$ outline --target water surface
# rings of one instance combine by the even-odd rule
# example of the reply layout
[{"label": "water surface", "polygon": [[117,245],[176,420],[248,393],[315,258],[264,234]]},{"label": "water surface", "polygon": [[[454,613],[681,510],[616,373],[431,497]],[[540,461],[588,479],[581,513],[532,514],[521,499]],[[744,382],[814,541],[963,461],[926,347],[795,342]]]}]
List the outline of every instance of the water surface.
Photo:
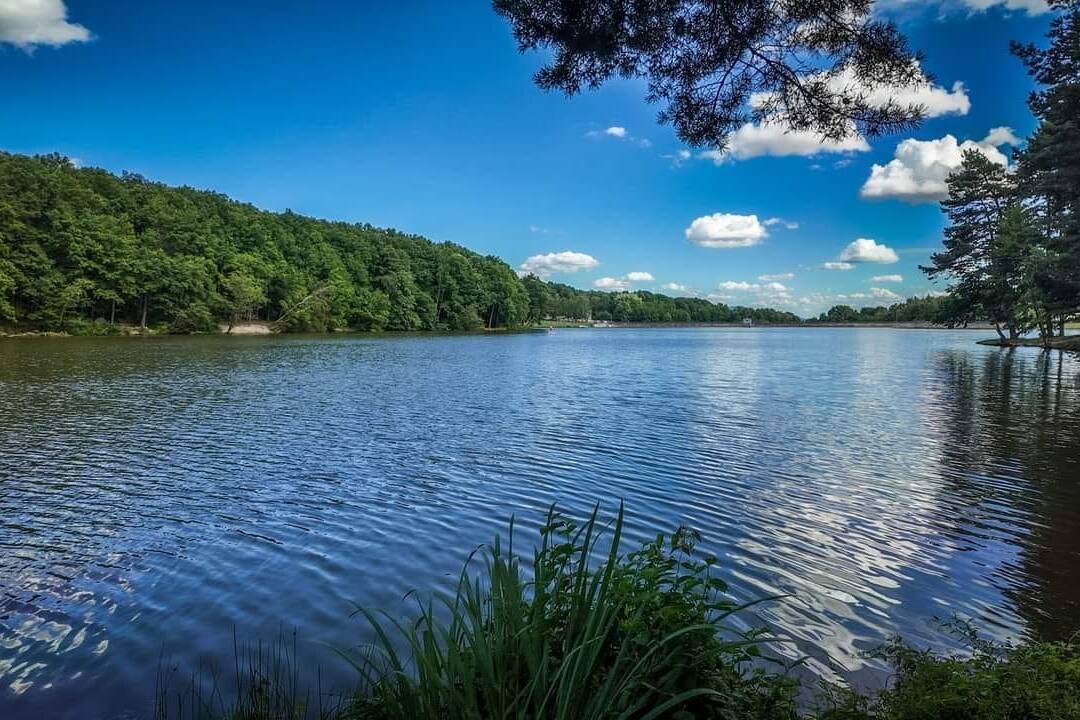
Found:
[{"label": "water surface", "polygon": [[896,631],[919,643],[947,643],[930,622],[933,617],[970,616],[996,637],[1057,637],[1080,628],[1080,360],[1066,354],[978,347],[971,332],[870,329],[613,329],[502,336],[58,339],[0,341],[0,716],[110,719],[147,713],[162,647],[180,669],[210,662],[231,669],[234,638],[263,639],[297,628],[298,650],[307,668],[319,661],[324,686],[350,679],[323,645],[362,642],[363,625],[348,617],[356,603],[404,613],[406,591],[449,586],[464,557],[516,516],[530,534],[551,502],[582,512],[596,502],[628,501],[633,542],[683,523],[698,528],[740,597],[791,592],[796,599],[764,608],[760,618],[794,636],[817,670],[873,686],[882,671],[861,654]]}]

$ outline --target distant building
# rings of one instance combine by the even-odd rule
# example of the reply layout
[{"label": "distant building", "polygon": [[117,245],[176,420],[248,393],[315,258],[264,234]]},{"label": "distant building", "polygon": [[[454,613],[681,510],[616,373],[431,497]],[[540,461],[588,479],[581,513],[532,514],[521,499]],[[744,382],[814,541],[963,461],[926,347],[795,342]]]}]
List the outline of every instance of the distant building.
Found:
[{"label": "distant building", "polygon": [[747,317],[742,319],[742,325],[745,327],[751,327],[753,326],[753,322],[752,318]]}]

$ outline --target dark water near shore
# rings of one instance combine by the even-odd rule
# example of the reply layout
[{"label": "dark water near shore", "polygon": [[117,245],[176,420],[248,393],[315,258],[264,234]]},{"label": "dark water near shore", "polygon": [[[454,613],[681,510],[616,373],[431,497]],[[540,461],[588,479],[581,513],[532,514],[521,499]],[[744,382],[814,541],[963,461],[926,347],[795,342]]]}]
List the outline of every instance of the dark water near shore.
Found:
[{"label": "dark water near shore", "polygon": [[362,623],[348,618],[354,603],[397,611],[407,590],[448,586],[468,551],[504,527],[511,513],[530,534],[552,500],[575,510],[626,498],[635,540],[682,523],[699,529],[741,597],[790,592],[797,598],[765,608],[760,616],[795,637],[823,673],[829,658],[859,684],[878,683],[880,670],[859,655],[896,631],[919,643],[946,643],[929,620],[958,612],[1000,637],[1056,637],[1080,628],[1080,358],[1059,353],[979,347],[973,333],[884,329],[618,330],[485,337],[52,339],[0,341],[0,717],[115,718],[147,713],[162,646],[181,668],[210,660],[232,668],[233,638],[266,639],[296,627],[301,658],[320,661],[324,686],[351,678],[321,643],[343,646],[365,640]]}]

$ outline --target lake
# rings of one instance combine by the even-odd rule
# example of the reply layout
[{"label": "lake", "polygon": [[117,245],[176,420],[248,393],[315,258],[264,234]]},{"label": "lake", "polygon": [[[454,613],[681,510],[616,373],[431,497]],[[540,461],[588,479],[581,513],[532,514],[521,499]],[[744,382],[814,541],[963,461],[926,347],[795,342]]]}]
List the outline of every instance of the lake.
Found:
[{"label": "lake", "polygon": [[235,642],[296,635],[297,651],[311,678],[317,662],[324,687],[351,680],[325,644],[345,648],[368,639],[362,622],[349,616],[357,604],[405,614],[409,589],[449,588],[466,555],[517,517],[519,539],[531,542],[550,502],[580,514],[599,501],[610,514],[626,499],[632,543],[684,523],[698,529],[740,598],[791,592],[795,597],[760,608],[757,617],[798,640],[786,653],[810,655],[813,670],[874,687],[883,670],[862,654],[897,631],[916,643],[949,646],[933,617],[970,616],[992,636],[1056,638],[1080,628],[1080,357],[1029,349],[1007,351],[973,344],[987,333],[877,329],[712,329],[582,330],[491,336],[26,339],[0,340],[0,717],[117,718],[149,713],[159,658],[180,673],[214,662],[231,673]]}]

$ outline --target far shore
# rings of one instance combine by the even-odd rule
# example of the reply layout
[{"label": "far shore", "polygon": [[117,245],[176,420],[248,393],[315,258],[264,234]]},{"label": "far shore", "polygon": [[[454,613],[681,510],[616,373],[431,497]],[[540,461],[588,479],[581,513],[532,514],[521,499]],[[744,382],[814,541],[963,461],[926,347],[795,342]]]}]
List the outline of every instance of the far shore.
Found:
[{"label": "far shore", "polygon": [[[514,329],[482,329],[470,332],[434,331],[370,331],[346,328],[326,333],[289,333],[279,331],[272,323],[261,321],[247,322],[230,326],[225,323],[219,324],[217,332],[192,334],[202,336],[227,336],[246,337],[284,335],[297,336],[327,334],[358,335],[377,337],[488,334],[505,334],[519,332],[538,332],[581,329],[655,329],[708,328],[745,330],[764,329],[865,328],[907,330],[962,330],[994,333],[994,326],[990,323],[978,322],[954,328],[922,321],[845,323],[810,321],[803,323],[762,323],[747,325],[741,323],[623,322],[601,322],[560,320]],[[130,325],[117,325],[100,334],[84,335],[53,331],[24,331],[6,332],[0,329],[0,338],[143,337],[163,337],[171,334],[158,329],[142,328]],[[980,345],[1006,347],[1044,347],[1038,338],[1023,338],[1011,341],[992,336],[975,341]],[[1080,333],[1052,339],[1048,348],[1053,349],[1080,352]]]}]

